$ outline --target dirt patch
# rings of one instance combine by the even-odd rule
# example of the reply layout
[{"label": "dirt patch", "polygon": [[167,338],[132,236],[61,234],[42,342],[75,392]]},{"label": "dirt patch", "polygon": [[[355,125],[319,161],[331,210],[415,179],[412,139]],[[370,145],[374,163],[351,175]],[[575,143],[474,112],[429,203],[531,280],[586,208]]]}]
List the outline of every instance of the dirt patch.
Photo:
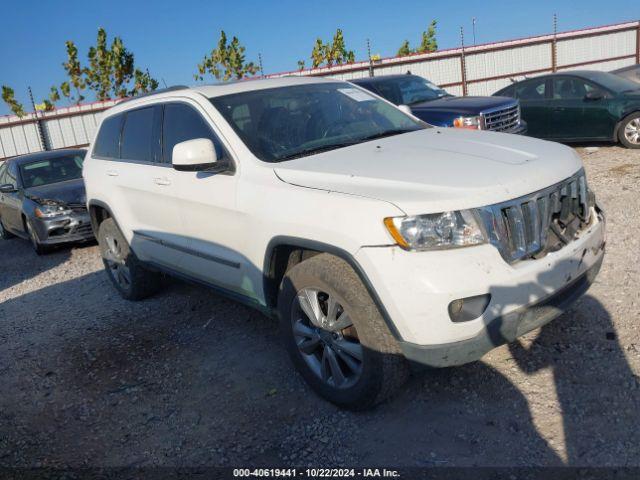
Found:
[{"label": "dirt patch", "polygon": [[640,261],[640,189],[637,184],[640,152],[605,146],[595,151],[580,149],[591,185],[607,213],[607,255],[597,283],[570,311],[540,331],[527,335],[521,342],[495,350],[475,364],[416,375],[394,399],[372,411],[357,414],[341,411],[317,398],[298,377],[280,345],[275,323],[254,311],[216,296],[206,289],[173,282],[159,295],[140,303],[121,301],[103,274],[96,247],[65,248],[42,258],[35,256],[26,242],[15,240],[0,242],[0,466],[97,466],[306,465],[507,466],[534,465],[640,466],[640,331],[637,324],[640,317]]}]

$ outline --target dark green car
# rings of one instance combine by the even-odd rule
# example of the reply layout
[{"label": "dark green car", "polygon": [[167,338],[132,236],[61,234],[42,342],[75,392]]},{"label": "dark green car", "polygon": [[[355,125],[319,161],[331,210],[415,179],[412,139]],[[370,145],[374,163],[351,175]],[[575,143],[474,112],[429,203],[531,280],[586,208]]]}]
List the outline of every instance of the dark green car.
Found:
[{"label": "dark green car", "polygon": [[541,76],[515,83],[495,93],[494,95],[512,97],[520,100],[522,118],[528,123],[528,135],[535,137],[566,142],[599,141],[618,141],[628,148],[640,148],[640,85],[634,82],[610,73],[595,71],[572,71]]}]

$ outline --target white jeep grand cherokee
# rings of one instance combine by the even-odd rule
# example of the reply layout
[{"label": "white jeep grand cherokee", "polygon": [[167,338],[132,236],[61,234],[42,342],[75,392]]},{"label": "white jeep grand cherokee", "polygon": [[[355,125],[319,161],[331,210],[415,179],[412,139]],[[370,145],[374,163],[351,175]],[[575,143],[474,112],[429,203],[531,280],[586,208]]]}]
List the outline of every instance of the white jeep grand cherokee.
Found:
[{"label": "white jeep grand cherokee", "polygon": [[193,88],[179,87],[126,101],[106,112],[84,165],[88,204],[107,272],[119,292],[127,299],[139,300],[157,291],[162,272],[203,283],[279,318],[285,343],[295,366],[314,390],[327,399],[346,408],[364,408],[382,400],[406,379],[408,360],[437,367],[463,364],[553,319],[589,287],[600,267],[604,251],[604,218],[588,188],[580,157],[564,145],[505,134],[432,128],[371,93],[347,83],[326,79],[282,78]]}]

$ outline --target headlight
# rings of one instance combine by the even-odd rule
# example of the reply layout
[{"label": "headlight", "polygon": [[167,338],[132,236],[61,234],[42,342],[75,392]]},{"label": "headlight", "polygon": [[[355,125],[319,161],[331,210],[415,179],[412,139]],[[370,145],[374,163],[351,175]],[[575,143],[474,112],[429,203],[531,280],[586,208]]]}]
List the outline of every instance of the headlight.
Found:
[{"label": "headlight", "polygon": [[436,214],[431,214],[403,217],[389,217],[384,219],[385,226],[398,245],[407,250],[426,250],[463,247],[485,243],[485,237],[474,214],[470,209],[460,211],[452,211]]},{"label": "headlight", "polygon": [[482,121],[480,116],[472,116],[468,117],[459,117],[454,119],[453,126],[457,128],[472,129],[477,130],[482,129]]},{"label": "headlight", "polygon": [[61,205],[40,205],[35,208],[35,213],[36,217],[41,218],[50,218],[71,213],[71,211],[68,207]]}]

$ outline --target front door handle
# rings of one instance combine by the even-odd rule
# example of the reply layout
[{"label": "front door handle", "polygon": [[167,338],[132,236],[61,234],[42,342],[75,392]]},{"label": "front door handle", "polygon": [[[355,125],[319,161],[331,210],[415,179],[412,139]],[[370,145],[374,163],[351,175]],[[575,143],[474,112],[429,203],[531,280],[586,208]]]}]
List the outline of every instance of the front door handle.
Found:
[{"label": "front door handle", "polygon": [[106,172],[108,176],[117,176],[120,174],[115,170],[107,170],[107,172]]},{"label": "front door handle", "polygon": [[171,184],[171,182],[168,178],[164,177],[156,177],[153,179],[155,184],[162,186],[167,186]]}]

